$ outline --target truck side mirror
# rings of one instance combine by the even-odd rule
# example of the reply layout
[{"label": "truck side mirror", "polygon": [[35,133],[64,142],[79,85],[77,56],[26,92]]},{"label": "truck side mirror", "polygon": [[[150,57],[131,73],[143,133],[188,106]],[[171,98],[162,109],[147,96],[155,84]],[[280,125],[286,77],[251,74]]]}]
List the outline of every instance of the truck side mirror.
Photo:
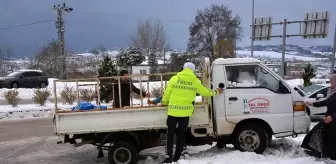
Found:
[{"label": "truck side mirror", "polygon": [[223,83],[219,83],[218,86],[219,88],[224,89],[225,88],[225,84]]},{"label": "truck side mirror", "polygon": [[321,98],[324,98],[324,95],[322,94],[317,94],[316,97],[317,100]]}]

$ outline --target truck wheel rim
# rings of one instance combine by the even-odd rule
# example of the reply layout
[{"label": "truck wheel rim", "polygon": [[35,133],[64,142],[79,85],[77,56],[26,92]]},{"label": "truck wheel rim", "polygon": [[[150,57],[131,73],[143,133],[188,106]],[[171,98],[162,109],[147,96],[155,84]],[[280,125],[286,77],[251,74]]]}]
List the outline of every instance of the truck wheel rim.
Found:
[{"label": "truck wheel rim", "polygon": [[253,151],[259,147],[260,143],[260,139],[259,135],[255,132],[251,130],[244,130],[239,136],[239,141],[240,145],[244,150],[249,151]]},{"label": "truck wheel rim", "polygon": [[113,152],[113,157],[114,161],[118,164],[126,164],[130,163],[131,159],[131,152],[127,149],[122,147],[117,149]]}]

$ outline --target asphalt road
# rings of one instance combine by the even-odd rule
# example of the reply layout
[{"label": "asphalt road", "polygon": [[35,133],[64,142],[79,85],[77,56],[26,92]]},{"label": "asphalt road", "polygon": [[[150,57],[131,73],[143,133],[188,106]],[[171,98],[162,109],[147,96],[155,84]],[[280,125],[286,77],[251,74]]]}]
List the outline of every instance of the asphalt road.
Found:
[{"label": "asphalt road", "polygon": [[53,136],[54,130],[53,123],[51,118],[47,118],[49,119],[44,119],[24,120],[2,121],[0,121],[0,140],[1,142],[8,141],[12,141],[25,139],[27,138],[38,137]]},{"label": "asphalt road", "polygon": [[[45,119],[10,121],[0,121],[0,164],[88,164],[97,163],[96,156],[97,151],[94,147],[90,145],[86,145],[78,148],[76,148],[69,144],[57,144],[58,138],[54,134],[54,129],[52,120],[49,118]],[[108,164],[107,158],[103,158],[97,162],[103,164]]]},{"label": "asphalt road", "polygon": [[[107,152],[104,152],[105,156],[104,158],[97,160],[97,148],[91,145],[86,145],[76,148],[69,144],[57,144],[58,137],[54,135],[54,128],[52,119],[48,118],[48,119],[25,120],[11,121],[0,121],[0,164],[91,164],[95,163],[102,164],[109,164],[107,157]],[[140,160],[139,164],[148,164],[148,162],[141,162]]]}]

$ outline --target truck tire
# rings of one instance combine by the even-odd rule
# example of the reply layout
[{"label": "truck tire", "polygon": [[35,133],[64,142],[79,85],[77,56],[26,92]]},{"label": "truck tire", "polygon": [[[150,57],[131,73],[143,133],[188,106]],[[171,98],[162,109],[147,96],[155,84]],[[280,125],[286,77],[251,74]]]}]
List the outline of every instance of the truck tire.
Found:
[{"label": "truck tire", "polygon": [[110,163],[111,164],[134,164],[136,163],[137,153],[136,147],[132,144],[124,141],[120,141],[115,143],[110,147],[110,148],[108,152],[108,159]]},{"label": "truck tire", "polygon": [[265,129],[261,126],[257,124],[250,123],[246,123],[239,127],[238,128],[234,135],[233,142],[235,149],[242,151],[254,152],[258,154],[259,154],[263,153],[266,148],[267,148],[268,144],[269,137]]}]

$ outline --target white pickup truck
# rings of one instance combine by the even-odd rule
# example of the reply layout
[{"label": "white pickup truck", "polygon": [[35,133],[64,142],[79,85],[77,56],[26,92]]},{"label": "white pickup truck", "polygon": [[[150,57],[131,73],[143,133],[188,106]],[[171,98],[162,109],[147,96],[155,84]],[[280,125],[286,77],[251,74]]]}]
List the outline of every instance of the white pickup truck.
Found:
[{"label": "white pickup truck", "polygon": [[[267,67],[261,61],[254,59],[248,59],[235,58],[231,59],[216,59],[211,66],[207,59],[204,65],[204,70],[202,76],[204,77],[203,84],[209,87],[224,87],[224,92],[218,96],[206,99],[207,100],[196,104],[194,113],[190,120],[186,145],[197,145],[210,144],[214,142],[220,143],[217,145],[233,144],[236,149],[243,151],[252,151],[258,153],[262,153],[271,142],[272,136],[279,137],[297,136],[308,132],[310,125],[310,120],[305,111],[305,106],[303,98],[287,83],[278,75]],[[108,150],[108,159],[112,164],[119,163],[135,163],[137,155],[140,151],[158,145],[155,144],[166,131],[167,106],[148,106],[146,107],[136,107],[132,109],[108,110],[68,112],[69,111],[56,110],[54,117],[55,125],[55,134],[61,137],[59,143],[70,143],[79,146],[85,144],[91,144],[97,146],[99,151],[98,158],[103,157],[103,150]],[[77,144],[78,139],[82,142]]]}]

